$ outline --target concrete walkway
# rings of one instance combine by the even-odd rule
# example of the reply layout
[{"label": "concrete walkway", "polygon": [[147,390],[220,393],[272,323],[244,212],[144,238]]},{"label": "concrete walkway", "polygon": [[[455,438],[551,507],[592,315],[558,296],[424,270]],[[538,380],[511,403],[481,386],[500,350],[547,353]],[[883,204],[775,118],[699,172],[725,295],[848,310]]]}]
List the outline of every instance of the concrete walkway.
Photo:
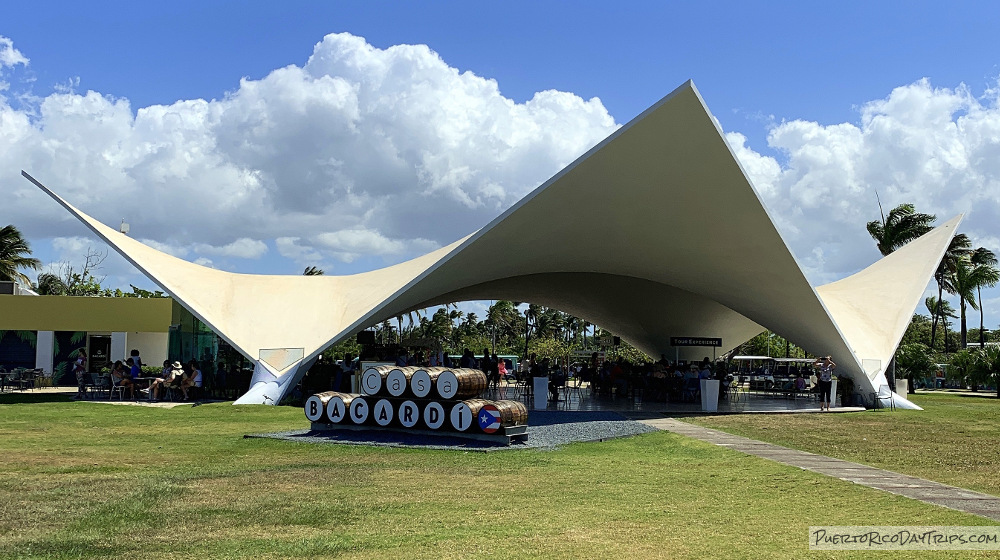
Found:
[{"label": "concrete walkway", "polygon": [[671,418],[645,419],[640,422],[655,428],[672,432],[759,457],[852,482],[865,486],[922,501],[931,504],[946,507],[1000,521],[1000,498],[915,477],[847,461],[788,448],[694,425]]}]

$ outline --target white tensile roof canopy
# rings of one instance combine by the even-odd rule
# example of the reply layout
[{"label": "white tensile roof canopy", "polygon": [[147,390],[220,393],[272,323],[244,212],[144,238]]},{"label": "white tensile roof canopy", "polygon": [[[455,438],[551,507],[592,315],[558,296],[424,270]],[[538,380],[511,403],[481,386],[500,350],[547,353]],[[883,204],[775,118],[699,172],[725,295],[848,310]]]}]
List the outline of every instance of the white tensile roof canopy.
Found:
[{"label": "white tensile roof canopy", "polygon": [[[369,326],[414,309],[455,301],[497,299],[527,301],[557,308],[613,331],[649,355],[698,359],[706,349],[670,346],[671,337],[722,337],[724,350],[732,349],[767,328],[815,354],[832,354],[840,372],[854,378],[858,391],[869,392],[886,382],[883,373],[962,217],[957,217],[851,277],[815,289],[807,281],[692,82],[687,82],[597,145],[479,231],[437,251],[391,267],[351,276],[240,275],[203,267],[157,251],[89,217],[25,173],[30,179],[239,351],[258,364],[250,389],[237,403],[279,402],[322,350]],[[899,406],[915,406],[897,395]]]}]

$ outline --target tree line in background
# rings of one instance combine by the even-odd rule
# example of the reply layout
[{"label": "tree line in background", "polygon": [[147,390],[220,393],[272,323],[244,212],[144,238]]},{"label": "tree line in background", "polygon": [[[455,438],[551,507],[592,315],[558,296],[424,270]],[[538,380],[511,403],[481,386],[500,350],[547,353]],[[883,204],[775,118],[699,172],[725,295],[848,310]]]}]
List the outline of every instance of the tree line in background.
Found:
[{"label": "tree line in background", "polygon": [[[943,363],[950,381],[974,388],[996,383],[1000,367],[1000,350],[985,343],[998,341],[998,332],[985,329],[981,290],[1000,284],[1000,271],[995,253],[983,247],[974,248],[967,234],[955,234],[934,275],[938,295],[925,298],[926,315],[915,314],[887,371],[891,385],[896,365],[911,382],[911,387],[937,370]],[[607,356],[637,362],[653,360],[623,340],[618,346],[607,343],[612,334],[578,317],[536,304],[529,304],[522,314],[519,302],[502,300],[492,303],[483,319],[447,305],[432,312],[416,310],[375,326],[376,339],[383,344],[401,344],[414,339],[434,341],[436,348],[457,354],[467,347],[477,352],[487,348],[491,353],[521,355],[529,353],[562,360],[579,351],[607,350]],[[15,225],[0,227],[0,280],[17,282],[43,295],[63,295],[116,297],[164,297],[161,291],[150,292],[131,285],[132,293],[101,286],[104,278],[94,275],[108,254],[88,249],[81,270],[65,264],[58,273],[42,273],[35,284],[20,270],[41,268],[40,260],[31,257],[30,247]],[[887,255],[933,229],[936,216],[917,212],[913,204],[901,204],[865,226],[882,254]],[[737,348],[735,354],[798,357],[807,357],[806,351],[767,330]],[[338,356],[349,350],[356,355],[360,348],[354,341],[347,341],[326,352]],[[979,329],[968,327],[968,310],[980,311]],[[303,270],[305,275],[323,275],[323,271],[313,266]],[[959,331],[949,331],[950,319],[959,319]],[[970,335],[979,342],[976,349],[968,349]],[[945,295],[958,298],[956,309]]]},{"label": "tree line in background", "polygon": [[[985,329],[981,292],[983,288],[993,287],[1000,282],[1000,272],[995,254],[984,247],[974,248],[967,234],[957,233],[952,239],[934,275],[939,295],[926,298],[925,303],[928,315],[915,314],[894,357],[895,364],[909,380],[911,393],[917,383],[936,372],[941,363],[949,381],[976,389],[980,386],[991,384],[997,387],[997,375],[1000,371],[1000,349],[986,345],[996,336]],[[934,215],[916,212],[913,204],[901,204],[877,221],[868,222],[867,229],[883,255],[888,255],[913,240],[932,230],[936,219]],[[968,308],[981,312],[979,329],[967,329]],[[959,332],[953,338],[948,331],[949,319],[959,319]],[[945,297],[945,293],[958,299],[958,313]],[[968,349],[970,333],[979,341],[976,349]],[[895,367],[890,367],[887,373],[892,374]]]},{"label": "tree line in background", "polygon": [[109,297],[166,297],[162,291],[149,291],[131,285],[131,292],[108,288],[101,285],[105,278],[96,276],[95,272],[101,268],[108,253],[101,253],[91,248],[87,249],[82,268],[78,269],[68,264],[60,265],[58,273],[44,272],[38,275],[37,282],[32,282],[20,269],[40,270],[41,262],[31,256],[30,246],[16,227],[11,224],[0,228],[0,281],[13,281],[42,295],[55,295]]}]

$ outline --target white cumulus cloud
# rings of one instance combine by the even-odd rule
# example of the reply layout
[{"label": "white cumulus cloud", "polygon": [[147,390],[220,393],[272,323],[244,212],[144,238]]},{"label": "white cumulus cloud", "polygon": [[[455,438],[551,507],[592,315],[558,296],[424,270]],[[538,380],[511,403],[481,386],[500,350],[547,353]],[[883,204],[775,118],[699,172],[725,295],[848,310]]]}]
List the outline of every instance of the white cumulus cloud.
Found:
[{"label": "white cumulus cloud", "polygon": [[730,133],[727,138],[788,241],[814,281],[823,282],[840,278],[872,263],[879,256],[864,224],[880,218],[876,190],[886,211],[903,202],[914,203],[919,211],[938,215],[939,223],[961,213],[967,213],[961,229],[978,244],[1000,253],[995,230],[1000,216],[1000,105],[996,88],[977,98],[963,84],[953,89],[933,87],[927,79],[893,89],[887,97],[860,106],[858,122],[826,124],[803,120],[780,122],[769,131],[768,145],[780,153],[780,158],[760,154],[748,147],[742,134]]},{"label": "white cumulus cloud", "polygon": [[0,70],[4,67],[13,67],[17,65],[28,65],[29,59],[13,46],[13,40],[4,36],[0,36]]},{"label": "white cumulus cloud", "polygon": [[[586,100],[567,92],[543,91],[521,104],[503,96],[496,81],[453,68],[425,45],[399,45],[379,50],[358,37],[344,33],[324,36],[304,64],[278,68],[259,80],[243,79],[218,100],[193,99],[136,109],[127,99],[66,88],[37,99],[36,107],[14,108],[0,97],[0,184],[8,195],[0,217],[20,226],[30,238],[79,235],[80,229],[58,206],[45,200],[17,174],[23,168],[85,211],[114,226],[125,215],[135,238],[153,240],[177,254],[191,253],[218,258],[260,258],[272,241],[281,256],[292,261],[351,260],[370,253],[395,262],[450,242],[476,230],[618,127],[598,98]],[[18,52],[5,42],[8,53]]]},{"label": "white cumulus cloud", "polygon": [[240,238],[233,242],[223,246],[213,246],[208,244],[198,243],[193,245],[194,250],[199,253],[205,255],[214,255],[236,257],[246,259],[257,259],[263,256],[268,250],[267,244],[261,241],[248,238]]}]

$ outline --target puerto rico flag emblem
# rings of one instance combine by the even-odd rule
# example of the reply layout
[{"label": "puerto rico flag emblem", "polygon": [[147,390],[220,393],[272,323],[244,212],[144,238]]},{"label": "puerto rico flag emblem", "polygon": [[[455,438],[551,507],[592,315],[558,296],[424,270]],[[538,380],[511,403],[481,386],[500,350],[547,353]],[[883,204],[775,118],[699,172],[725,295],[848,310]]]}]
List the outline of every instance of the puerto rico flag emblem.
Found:
[{"label": "puerto rico flag emblem", "polygon": [[478,417],[478,423],[483,432],[488,434],[495,433],[500,427],[500,411],[493,405],[488,404],[483,406],[480,411]]}]

